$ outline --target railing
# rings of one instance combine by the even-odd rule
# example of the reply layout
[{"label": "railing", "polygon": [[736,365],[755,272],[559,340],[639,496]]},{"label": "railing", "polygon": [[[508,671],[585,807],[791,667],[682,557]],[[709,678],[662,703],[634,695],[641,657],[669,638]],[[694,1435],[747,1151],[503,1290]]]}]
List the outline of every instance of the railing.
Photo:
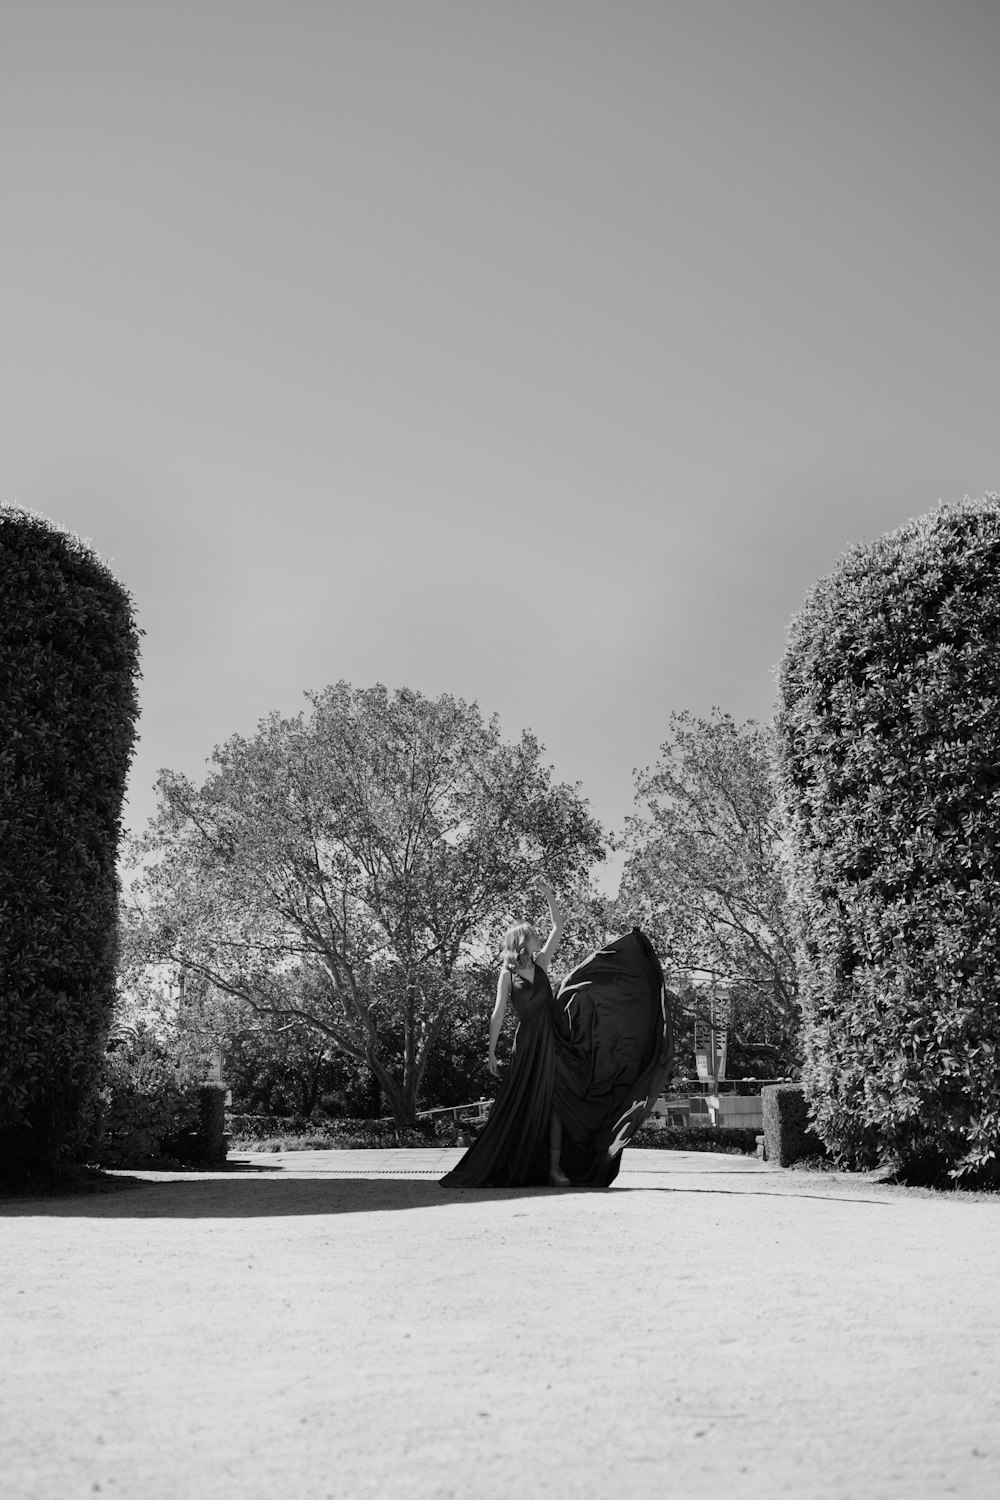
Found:
[{"label": "railing", "polygon": [[689,1096],[719,1094],[733,1094],[751,1097],[759,1095],[763,1087],[793,1081],[786,1076],[771,1078],[720,1079],[717,1085],[710,1080],[695,1078],[674,1078],[664,1090],[664,1096]]},{"label": "railing", "polygon": [[456,1121],[461,1117],[467,1116],[470,1112],[474,1114],[476,1118],[485,1118],[486,1111],[483,1106],[491,1106],[494,1101],[490,1098],[485,1098],[474,1102],[452,1107],[441,1107],[417,1112],[417,1119],[433,1118],[440,1116],[450,1116]]}]

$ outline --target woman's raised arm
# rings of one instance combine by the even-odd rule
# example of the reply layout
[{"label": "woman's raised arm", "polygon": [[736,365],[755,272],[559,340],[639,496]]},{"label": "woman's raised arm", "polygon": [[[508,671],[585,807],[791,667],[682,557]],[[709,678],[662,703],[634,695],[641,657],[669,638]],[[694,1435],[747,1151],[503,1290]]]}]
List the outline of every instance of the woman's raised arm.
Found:
[{"label": "woman's raised arm", "polygon": [[546,971],[557,948],[565,926],[565,914],[557,898],[553,887],[543,878],[538,878],[536,883],[547,901],[552,922],[552,929],[544,945],[536,955],[535,959]]}]

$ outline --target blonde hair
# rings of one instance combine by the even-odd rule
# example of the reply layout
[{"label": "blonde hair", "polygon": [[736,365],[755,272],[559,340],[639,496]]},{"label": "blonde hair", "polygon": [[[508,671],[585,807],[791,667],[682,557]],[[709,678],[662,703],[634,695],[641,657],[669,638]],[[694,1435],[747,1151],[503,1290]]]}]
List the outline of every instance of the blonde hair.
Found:
[{"label": "blonde hair", "polygon": [[527,941],[532,936],[541,947],[540,935],[532,924],[524,922],[513,926],[505,933],[502,946],[502,962],[504,967],[512,971],[528,963]]}]

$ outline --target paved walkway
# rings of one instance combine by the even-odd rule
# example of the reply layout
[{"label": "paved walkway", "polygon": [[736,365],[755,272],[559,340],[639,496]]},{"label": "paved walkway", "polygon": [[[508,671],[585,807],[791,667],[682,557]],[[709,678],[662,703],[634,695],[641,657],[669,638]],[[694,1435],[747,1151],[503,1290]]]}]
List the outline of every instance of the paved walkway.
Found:
[{"label": "paved walkway", "polygon": [[906,1193],[854,1177],[781,1171],[744,1157],[632,1150],[614,1187],[601,1193],[544,1190],[447,1192],[436,1181],[460,1154],[457,1150],[238,1154],[224,1173],[141,1174],[144,1186],[102,1195],[0,1204],[0,1495],[3,1500],[65,1500],[97,1494],[147,1500],[528,1500],[536,1495],[591,1500],[702,1495],[852,1500],[1000,1495],[1000,1202]]}]

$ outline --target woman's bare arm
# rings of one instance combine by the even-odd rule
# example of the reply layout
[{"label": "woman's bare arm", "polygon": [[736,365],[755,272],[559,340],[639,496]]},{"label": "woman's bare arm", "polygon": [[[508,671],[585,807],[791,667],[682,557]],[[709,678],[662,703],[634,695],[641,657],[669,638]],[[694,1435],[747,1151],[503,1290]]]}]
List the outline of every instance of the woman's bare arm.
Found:
[{"label": "woman's bare arm", "polygon": [[489,1033],[488,1070],[492,1076],[498,1077],[499,1069],[496,1057],[496,1047],[502,1026],[512,986],[511,971],[505,967],[501,969],[498,979],[496,1000],[490,1023]]},{"label": "woman's bare arm", "polygon": [[535,960],[546,971],[557,948],[565,926],[565,915],[557,898],[553,887],[540,877],[536,883],[547,901],[552,922],[552,929],[543,947],[535,956]]}]

